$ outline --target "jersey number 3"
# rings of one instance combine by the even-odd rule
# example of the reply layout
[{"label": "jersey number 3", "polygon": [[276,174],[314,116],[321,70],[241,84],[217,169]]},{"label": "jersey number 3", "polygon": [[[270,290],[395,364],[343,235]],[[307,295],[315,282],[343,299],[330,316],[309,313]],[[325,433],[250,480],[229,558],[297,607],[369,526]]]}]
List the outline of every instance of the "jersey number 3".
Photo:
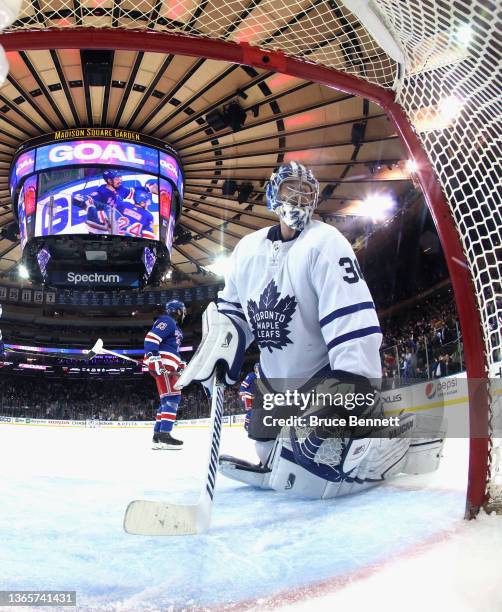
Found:
[{"label": "jersey number 3", "polygon": [[363,280],[362,272],[358,263],[357,259],[352,260],[348,257],[344,257],[339,260],[339,265],[344,268],[346,275],[342,276],[343,280],[351,284],[356,283],[360,280]]}]

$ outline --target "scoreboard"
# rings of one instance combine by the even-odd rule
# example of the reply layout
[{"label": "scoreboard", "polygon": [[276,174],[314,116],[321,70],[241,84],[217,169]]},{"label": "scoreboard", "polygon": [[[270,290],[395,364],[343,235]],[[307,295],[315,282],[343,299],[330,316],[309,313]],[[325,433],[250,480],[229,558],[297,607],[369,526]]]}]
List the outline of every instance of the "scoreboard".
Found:
[{"label": "scoreboard", "polygon": [[[14,157],[10,175],[10,189],[18,222],[24,262],[38,273],[38,278],[55,285],[65,285],[68,274],[89,280],[88,285],[93,286],[93,279],[104,278],[103,274],[90,274],[96,271],[120,274],[127,286],[138,286],[138,263],[142,263],[143,279],[158,276],[161,268],[166,269],[172,251],[174,228],[181,212],[184,184],[182,166],[175,150],[163,142],[132,132],[110,129],[87,128],[59,132],[25,143]],[[71,257],[72,243],[77,251],[96,254],[75,260]]]}]

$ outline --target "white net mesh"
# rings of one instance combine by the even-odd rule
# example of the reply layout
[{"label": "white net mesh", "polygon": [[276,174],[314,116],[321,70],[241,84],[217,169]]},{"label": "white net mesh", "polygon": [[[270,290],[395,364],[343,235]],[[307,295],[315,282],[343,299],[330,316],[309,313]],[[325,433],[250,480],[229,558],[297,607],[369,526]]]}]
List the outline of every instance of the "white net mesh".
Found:
[{"label": "white net mesh", "polygon": [[[502,254],[502,210],[500,206],[501,178],[499,163],[501,146],[501,106],[499,93],[500,73],[499,39],[500,35],[500,7],[490,2],[396,2],[392,0],[378,0],[379,7],[404,44],[408,69],[397,90],[397,98],[415,128],[443,189],[453,214],[472,275],[481,318],[486,349],[487,372],[501,357],[502,289],[501,284]],[[492,471],[488,479],[492,508],[502,509],[502,481],[492,460]],[[492,459],[499,452],[500,439],[493,438]],[[496,391],[492,389],[492,399],[496,402]]]},{"label": "white net mesh", "polygon": [[[377,85],[395,89],[397,99],[417,132],[450,206],[474,281],[486,350],[486,371],[501,359],[502,297],[501,280],[502,240],[502,219],[500,201],[500,98],[497,86],[500,82],[500,4],[486,0],[371,0],[368,4],[381,20],[379,30],[372,29],[363,15],[355,16],[341,0],[121,0],[25,0],[20,17],[10,30],[84,27],[134,29],[164,31],[249,44],[350,73]],[[401,50],[405,62],[400,66],[382,49],[370,32],[387,48],[378,32],[383,27]],[[492,497],[497,498],[500,493],[492,473],[490,484]]]}]

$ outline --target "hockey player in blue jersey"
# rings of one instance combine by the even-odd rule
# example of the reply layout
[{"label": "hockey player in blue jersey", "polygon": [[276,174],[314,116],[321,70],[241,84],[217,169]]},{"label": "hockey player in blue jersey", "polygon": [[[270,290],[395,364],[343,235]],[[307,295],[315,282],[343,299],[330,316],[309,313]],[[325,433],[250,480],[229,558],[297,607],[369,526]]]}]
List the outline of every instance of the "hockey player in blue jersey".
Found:
[{"label": "hockey player in blue jersey", "polygon": [[[271,177],[266,189],[267,207],[279,217],[279,225],[263,228],[242,238],[232,253],[224,289],[218,293],[217,305],[210,304],[204,316],[206,331],[199,348],[178,381],[180,389],[195,380],[208,384],[218,363],[226,364],[225,379],[228,385],[237,380],[246,348],[255,340],[260,348],[260,393],[264,389],[272,398],[272,406],[252,408],[248,436],[255,440],[260,463],[256,466],[236,458],[224,456],[220,457],[220,471],[230,478],[264,488],[316,498],[336,497],[363,490],[402,472],[422,473],[438,467],[442,440],[420,441],[408,460],[411,437],[402,437],[399,429],[374,437],[345,430],[327,427],[266,425],[264,416],[269,408],[279,414],[284,401],[274,403],[278,394],[306,389],[328,397],[327,405],[310,400],[303,408],[302,415],[327,419],[333,417],[382,418],[383,410],[378,391],[381,376],[380,347],[382,336],[374,303],[350,244],[335,227],[312,219],[319,198],[319,184],[311,170],[294,160],[281,166]],[[403,415],[401,422],[407,431],[414,427],[414,415]],[[328,403],[337,396],[343,399],[342,406]],[[363,400],[356,406],[348,398],[357,395]]]},{"label": "hockey player in blue jersey", "polygon": [[165,305],[165,313],[156,320],[152,328],[146,335],[144,343],[145,361],[151,374],[155,379],[160,401],[154,428],[153,442],[155,450],[178,450],[182,448],[183,442],[171,436],[181,397],[181,392],[173,388],[184,365],[180,356],[180,346],[184,335],[180,327],[186,315],[185,305],[180,300],[172,300]]},{"label": "hockey player in blue jersey", "polygon": [[241,383],[239,390],[240,399],[241,399],[245,413],[245,420],[244,427],[248,431],[250,420],[255,389],[255,381],[259,374],[259,363],[256,363],[252,372],[248,373]]},{"label": "hockey player in blue jersey", "polygon": [[127,188],[122,185],[122,175],[118,170],[112,169],[103,171],[103,178],[105,183],[83,198],[87,207],[87,217],[86,222],[89,232],[93,234],[101,234],[118,233],[114,227],[115,220],[113,216],[113,211],[117,204],[123,200],[132,198],[134,194],[134,188]]},{"label": "hockey player in blue jersey", "polygon": [[118,201],[116,205],[116,210],[118,214],[117,223],[117,231],[118,235],[134,236],[143,238],[156,239],[153,226],[154,218],[148,207],[151,202],[151,196],[150,192],[143,188],[135,188],[133,196],[133,203],[126,201]]}]

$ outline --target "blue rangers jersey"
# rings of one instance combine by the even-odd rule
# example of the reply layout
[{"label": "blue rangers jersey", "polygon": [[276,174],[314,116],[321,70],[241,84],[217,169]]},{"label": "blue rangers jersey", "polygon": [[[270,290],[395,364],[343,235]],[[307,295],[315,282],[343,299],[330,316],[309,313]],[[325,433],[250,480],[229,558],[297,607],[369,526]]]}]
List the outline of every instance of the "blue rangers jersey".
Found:
[{"label": "blue rangers jersey", "polygon": [[116,232],[120,235],[133,236],[145,238],[155,239],[155,235],[153,227],[154,218],[151,212],[130,202],[124,201],[119,201],[116,205],[116,211],[117,221]]},{"label": "blue rangers jersey", "polygon": [[375,379],[382,377],[379,352],[382,336],[373,301],[350,244],[337,229],[318,221],[311,221],[297,237],[289,241],[282,241],[279,226],[261,229],[241,239],[233,251],[224,289],[218,293],[218,309],[232,318],[245,332],[248,346],[255,339],[260,349],[260,376],[264,378],[308,380],[321,371],[329,368]]},{"label": "blue rangers jersey", "polygon": [[152,328],[146,335],[144,343],[144,347],[145,355],[151,353],[154,355],[161,355],[163,364],[169,369],[173,371],[177,371],[181,363],[180,352],[180,348],[183,337],[183,333],[176,323],[173,318],[166,314],[159,317],[155,322]]},{"label": "blue rangers jersey", "polygon": [[95,234],[109,234],[111,231],[112,218],[111,220],[111,208],[123,199],[132,197],[134,193],[134,188],[127,188],[122,185],[115,189],[111,189],[108,185],[104,184],[87,194],[84,191],[80,196],[86,201],[87,207],[87,217],[86,222],[90,231]]},{"label": "blue rangers jersey", "polygon": [[248,374],[244,379],[241,384],[239,389],[239,393],[240,397],[243,402],[245,411],[245,429],[247,430],[249,426],[252,408],[253,399],[254,399],[255,382],[257,377],[254,371]]},{"label": "blue rangers jersey", "polygon": [[[109,233],[113,230],[113,234],[154,239],[155,235],[153,226],[154,220],[152,213],[145,208],[135,205],[131,200],[134,195],[134,187],[127,188],[121,185],[116,189],[111,189],[106,185],[101,185],[98,189],[88,194],[93,203],[88,203],[87,214],[87,224],[93,233]],[[112,210],[114,210],[114,218],[111,219]],[[113,220],[113,229],[111,226]]]},{"label": "blue rangers jersey", "polygon": [[246,376],[241,383],[239,390],[239,394],[241,399],[248,398],[252,400],[254,396],[254,390],[256,378],[257,378],[255,372],[250,372]]}]

